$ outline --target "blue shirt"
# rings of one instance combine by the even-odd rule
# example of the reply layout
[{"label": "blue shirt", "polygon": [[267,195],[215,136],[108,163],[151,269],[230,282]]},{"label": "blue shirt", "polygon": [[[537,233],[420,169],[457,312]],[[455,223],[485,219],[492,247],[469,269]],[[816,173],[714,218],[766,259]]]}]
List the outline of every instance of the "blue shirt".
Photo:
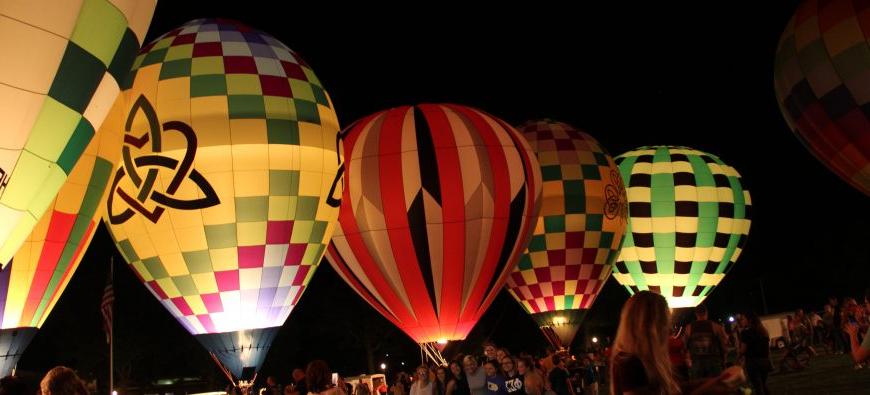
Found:
[{"label": "blue shirt", "polygon": [[499,375],[493,376],[486,376],[486,383],[487,393],[490,395],[509,395],[505,383],[505,379]]}]

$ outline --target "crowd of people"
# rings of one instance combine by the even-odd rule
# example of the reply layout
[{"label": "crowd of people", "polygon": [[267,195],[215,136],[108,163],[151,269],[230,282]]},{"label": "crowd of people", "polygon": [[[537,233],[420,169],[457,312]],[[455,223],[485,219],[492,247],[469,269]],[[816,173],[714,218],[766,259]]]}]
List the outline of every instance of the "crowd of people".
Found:
[{"label": "crowd of people", "polygon": [[[694,320],[684,325],[671,312],[664,297],[644,290],[632,296],[623,307],[615,340],[602,342],[590,353],[571,355],[566,351],[550,351],[543,358],[535,358],[526,353],[513,354],[507,349],[485,342],[479,355],[457,355],[444,366],[420,365],[412,376],[400,371],[389,384],[381,377],[351,384],[331,372],[326,362],[318,360],[292,372],[292,382],[284,387],[272,377],[267,378],[265,387],[258,391],[230,386],[226,389],[228,394],[292,395],[596,395],[602,392],[613,394],[730,394],[745,385],[755,394],[770,394],[766,383],[768,374],[774,369],[770,359],[771,337],[760,318],[752,312],[738,313],[733,323],[724,325],[711,319],[705,305],[694,308]],[[831,297],[821,314],[798,310],[783,321],[782,337],[787,347],[824,348],[835,354],[850,354],[859,369],[870,359],[870,290],[860,304],[854,298],[845,298],[842,303]],[[0,395],[86,395],[88,391],[83,381],[68,367],[57,367],[46,373],[37,390],[16,376],[0,379]]]},{"label": "crowd of people", "polygon": [[824,306],[821,314],[814,312],[805,313],[801,308],[792,315],[787,315],[782,328],[784,343],[793,346],[807,347],[814,353],[820,348],[834,354],[850,354],[854,360],[854,366],[855,370],[867,367],[867,361],[870,356],[870,340],[867,335],[870,325],[870,289],[865,294],[860,304],[856,298],[846,297],[841,301],[835,297],[830,297]]},{"label": "crowd of people", "polygon": [[[512,354],[510,350],[485,342],[479,355],[458,355],[445,366],[420,365],[412,375],[399,372],[388,387],[384,382],[372,388],[364,382],[353,386],[340,382],[329,395],[531,395],[640,394],[730,394],[741,389],[752,389],[753,394],[768,394],[767,377],[774,369],[771,359],[771,337],[758,315],[749,311],[737,315],[732,322],[723,324],[710,319],[706,306],[701,305],[694,309],[691,322],[683,323],[680,317],[673,317],[664,297],[650,292],[638,292],[623,306],[618,330],[614,342],[602,341],[592,353],[575,355],[551,350],[543,358],[535,358],[526,353]],[[835,353],[850,353],[858,365],[870,358],[870,340],[867,335],[870,316],[870,292],[859,305],[855,299],[847,298],[840,304],[832,297],[822,314],[797,312],[786,320],[783,335],[789,346],[797,344],[811,347],[825,344]],[[299,379],[313,374],[293,372],[297,383],[284,388],[284,395],[293,395],[293,388],[304,388]],[[312,393],[321,394],[322,388],[313,388]],[[320,381],[326,380],[326,375],[320,375]]]}]

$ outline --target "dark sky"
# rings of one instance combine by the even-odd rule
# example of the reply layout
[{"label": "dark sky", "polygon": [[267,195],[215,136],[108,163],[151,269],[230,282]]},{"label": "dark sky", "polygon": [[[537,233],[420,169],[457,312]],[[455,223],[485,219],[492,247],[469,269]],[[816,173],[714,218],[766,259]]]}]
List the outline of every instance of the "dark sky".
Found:
[{"label": "dark sky", "polygon": [[[317,9],[296,9],[295,3],[283,3],[280,10],[265,2],[190,2],[160,1],[147,41],[196,17],[219,16],[237,19],[272,34],[299,53],[311,65],[333,99],[342,124],[390,106],[423,102],[452,102],[478,107],[515,124],[529,119],[548,117],[586,129],[614,155],[642,145],[662,144],[683,145],[714,153],[741,172],[753,199],[753,222],[747,247],[736,266],[708,300],[715,315],[750,309],[763,312],[762,283],[770,313],[801,307],[819,308],[827,295],[857,295],[870,284],[870,199],[838,179],[805,150],[784,123],[774,96],[772,74],[774,52],[781,31],[798,2],[770,2],[706,4],[637,7],[636,2],[614,3],[606,8],[579,7],[472,11],[467,8],[432,4],[433,9],[392,8],[344,10],[345,17],[333,17],[340,5]],[[220,377],[207,354],[141,285],[115,252],[107,232],[101,228],[58,305],[20,363],[22,369],[42,371],[61,362],[104,380],[107,360],[98,310],[110,255],[116,254],[116,359],[128,378],[139,381],[170,375]],[[313,358],[324,358],[343,374],[362,373],[367,365],[361,338],[370,333],[383,340],[376,364],[385,361],[392,367],[420,363],[417,346],[361,301],[325,264],[320,269],[276,340],[263,369],[268,374],[289,375],[289,369]],[[465,347],[477,346],[483,338],[491,338],[515,351],[539,351],[545,342],[517,304],[504,292],[470,335]],[[604,289],[589,318],[589,335],[611,331],[627,293],[612,281]]]}]

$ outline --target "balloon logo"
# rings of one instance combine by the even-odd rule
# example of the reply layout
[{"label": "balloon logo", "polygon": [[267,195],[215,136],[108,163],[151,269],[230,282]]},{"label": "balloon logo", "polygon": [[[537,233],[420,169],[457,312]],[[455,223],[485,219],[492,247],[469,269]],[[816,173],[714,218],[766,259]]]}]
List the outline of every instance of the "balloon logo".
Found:
[{"label": "balloon logo", "polygon": [[618,217],[623,223],[627,222],[628,216],[628,207],[624,183],[617,170],[611,170],[610,175],[611,183],[605,187],[605,206],[604,211],[607,218],[612,220]]},{"label": "balloon logo", "polygon": [[[108,201],[109,219],[112,224],[122,224],[134,215],[134,210],[144,216],[153,223],[157,223],[167,207],[183,210],[192,210],[206,208],[219,204],[220,200],[215,191],[202,174],[192,167],[197,147],[197,138],[195,132],[188,124],[178,121],[171,121],[163,124],[163,131],[177,131],[186,139],[186,150],[181,161],[161,155],[143,155],[132,160],[130,146],[141,149],[150,141],[152,153],[161,153],[161,131],[156,112],[151,104],[144,96],[140,95],[130,112],[126,123],[123,152],[123,165],[117,170],[111,189],[114,193],[110,194]],[[166,168],[175,172],[164,193],[154,190],[158,169],[153,167],[149,168],[144,180],[137,170],[139,166],[153,166]],[[187,178],[195,184],[205,197],[188,200],[172,197]],[[140,137],[129,134],[134,119],[140,111],[147,121],[150,130]],[[117,185],[126,175],[139,190],[135,198]],[[116,215],[112,208],[115,193],[125,201],[130,207]],[[149,199],[158,205],[150,210],[143,205]]]}]

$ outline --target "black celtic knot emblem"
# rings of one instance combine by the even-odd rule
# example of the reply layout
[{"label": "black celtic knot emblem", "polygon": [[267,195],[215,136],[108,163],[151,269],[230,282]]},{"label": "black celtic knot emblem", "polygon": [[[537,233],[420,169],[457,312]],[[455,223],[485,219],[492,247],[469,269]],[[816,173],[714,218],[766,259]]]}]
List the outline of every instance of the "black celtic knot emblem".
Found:
[{"label": "black celtic knot emblem", "polygon": [[617,170],[611,170],[610,176],[612,181],[605,188],[605,214],[608,219],[615,219],[618,215],[623,221],[627,221],[627,199],[623,181]]},{"label": "black celtic knot emblem", "polygon": [[[122,151],[122,165],[116,172],[107,201],[108,215],[111,224],[122,224],[138,212],[152,222],[157,223],[166,208],[185,210],[201,209],[217,205],[220,201],[215,191],[208,181],[197,170],[192,168],[197,149],[197,136],[193,129],[184,122],[170,121],[160,124],[155,109],[144,95],[140,95],[129,112],[125,126],[124,145]],[[162,132],[173,131],[182,134],[186,140],[186,152],[180,162],[173,158],[160,155],[162,151]],[[177,199],[174,195],[185,180],[189,180],[197,185],[204,197],[190,200]],[[165,191],[159,191],[154,189],[156,179],[160,168],[175,172]],[[132,135],[131,126],[138,113],[146,118],[149,130],[141,136]],[[119,187],[119,182],[126,176],[138,190],[131,194]],[[113,201],[116,194],[129,206],[117,214],[113,212]],[[150,141],[151,145],[151,153],[133,157],[131,153],[131,146],[140,150]],[[143,168],[147,168],[144,178],[139,173]]]}]

